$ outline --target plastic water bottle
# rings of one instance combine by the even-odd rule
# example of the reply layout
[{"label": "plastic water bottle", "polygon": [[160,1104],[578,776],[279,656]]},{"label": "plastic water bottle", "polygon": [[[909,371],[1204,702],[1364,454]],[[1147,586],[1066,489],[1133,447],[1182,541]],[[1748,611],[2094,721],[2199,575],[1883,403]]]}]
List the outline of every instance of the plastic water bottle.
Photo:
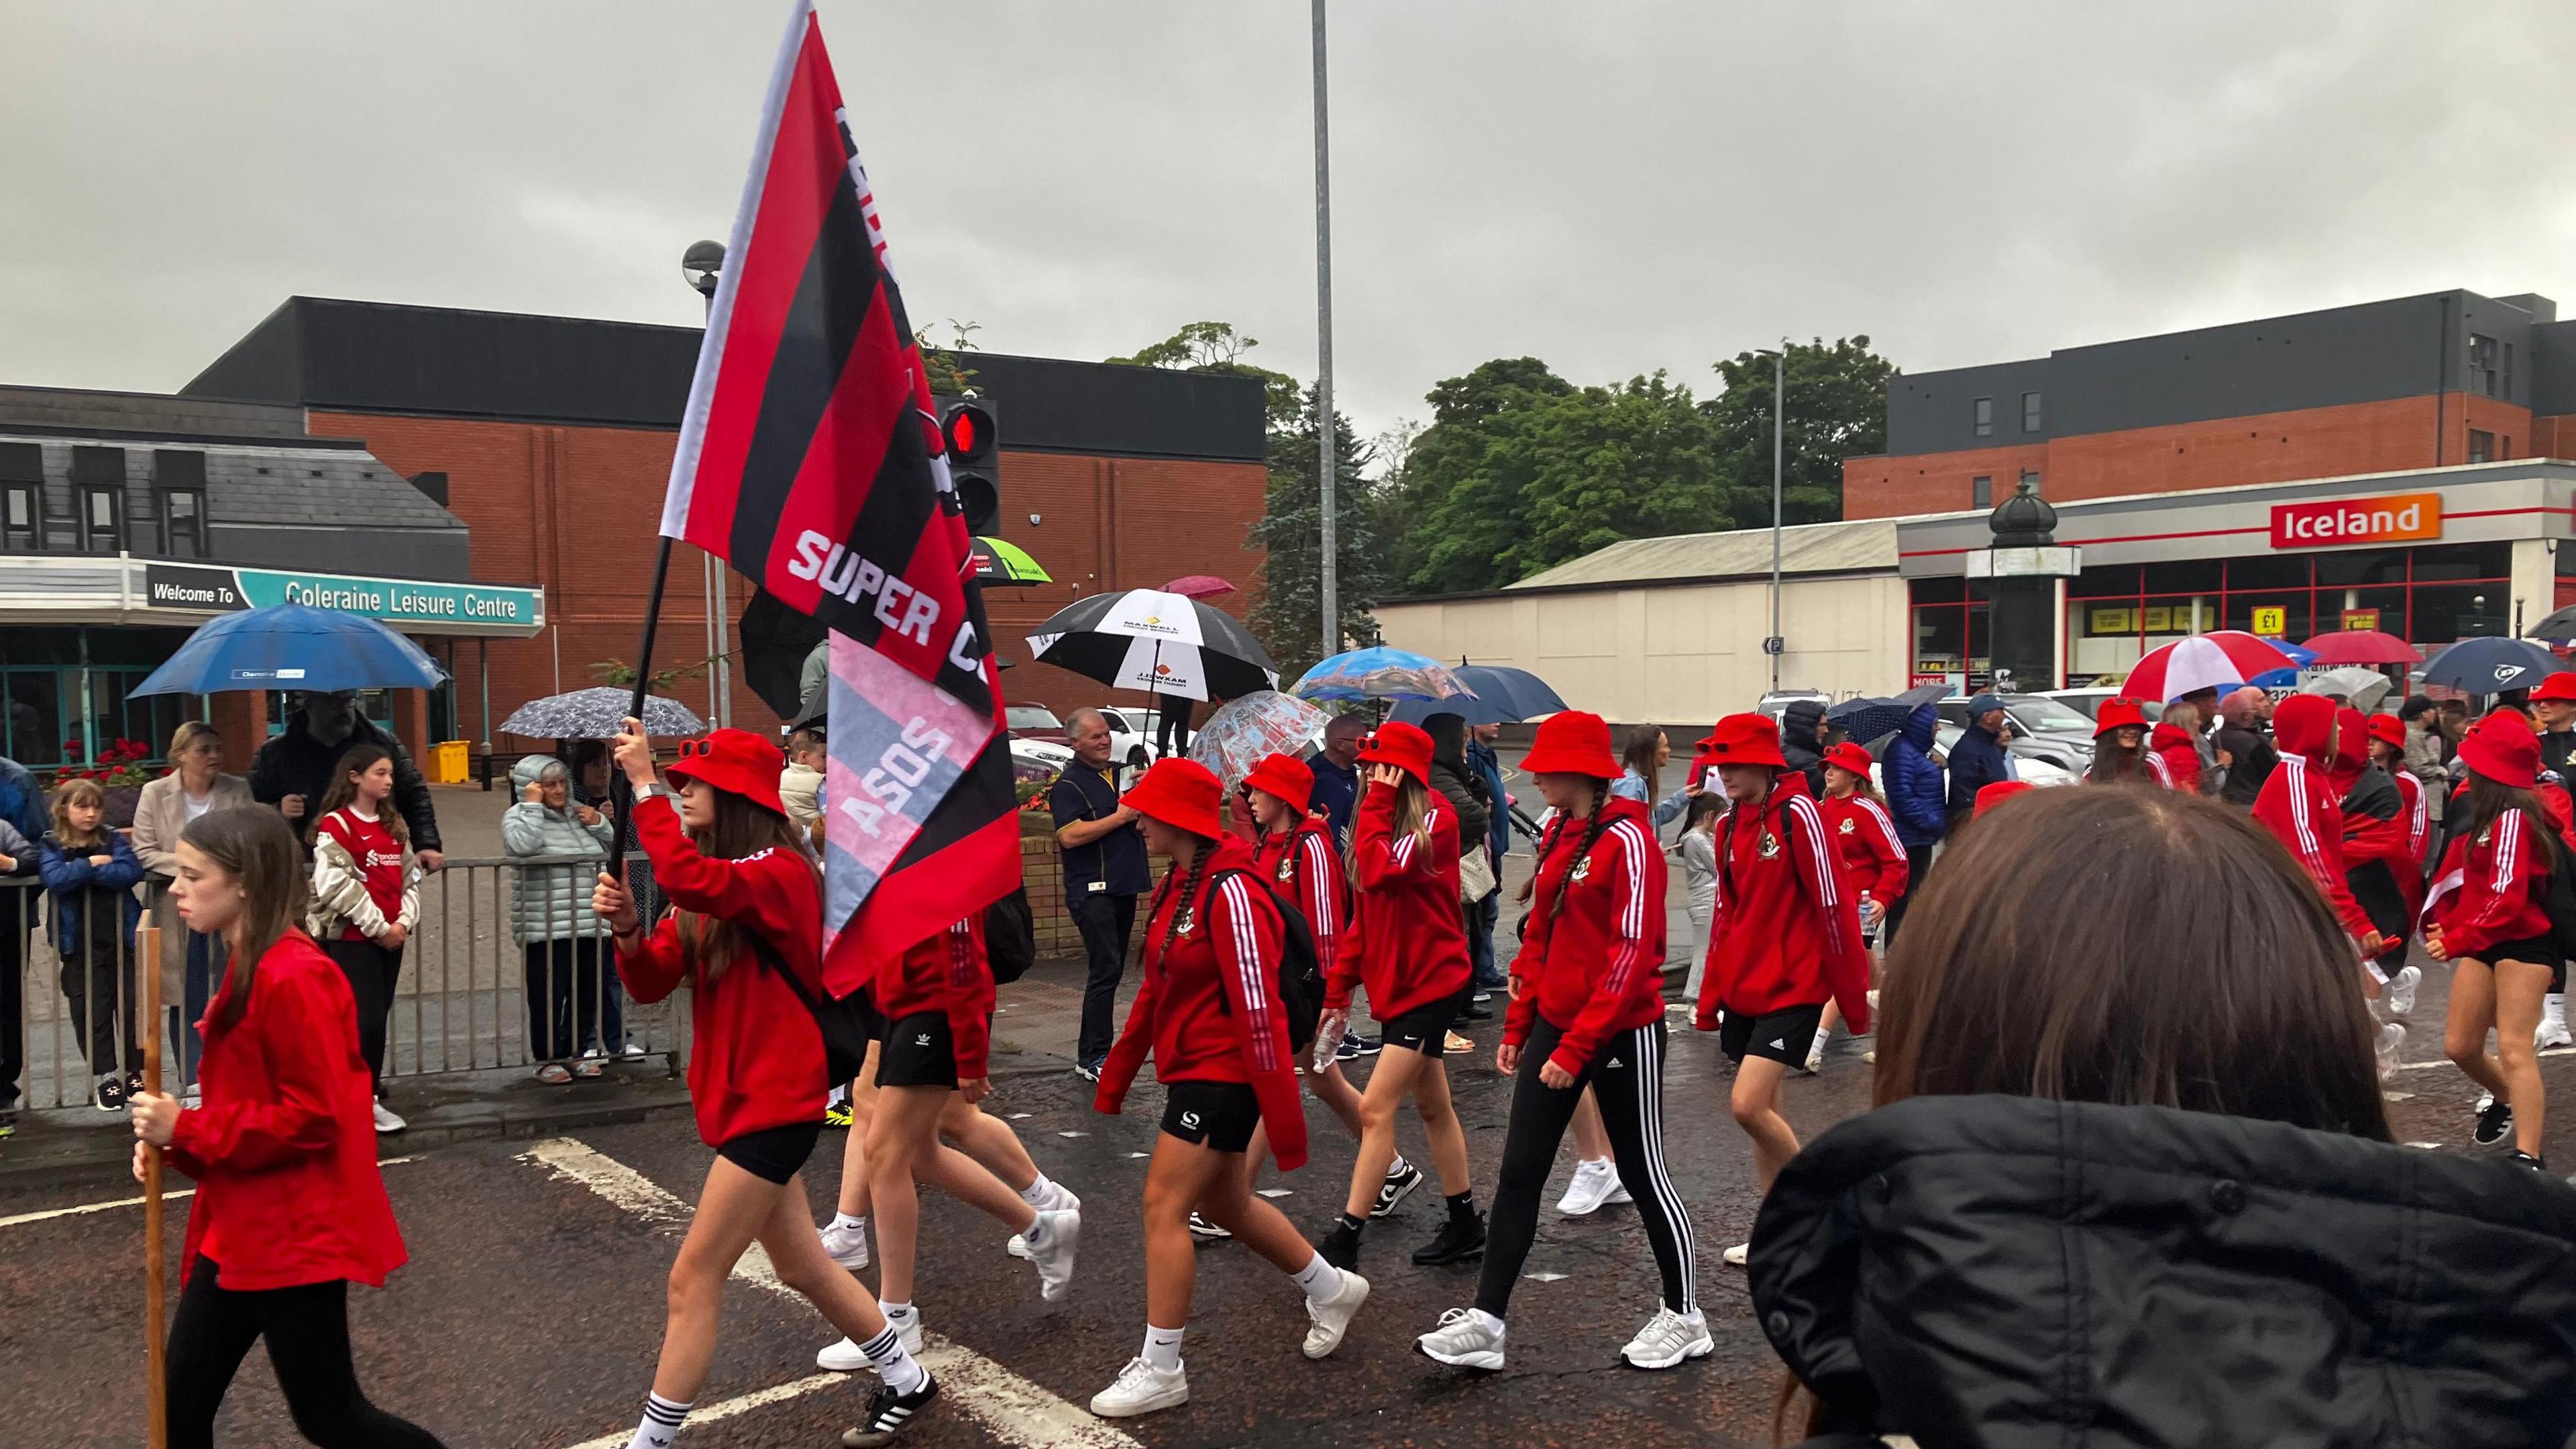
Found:
[{"label": "plastic water bottle", "polygon": [[1339,1046],[1348,1034],[1348,1015],[1342,1012],[1327,1012],[1319,1027],[1310,1055],[1310,1071],[1319,1074],[1334,1064]]}]

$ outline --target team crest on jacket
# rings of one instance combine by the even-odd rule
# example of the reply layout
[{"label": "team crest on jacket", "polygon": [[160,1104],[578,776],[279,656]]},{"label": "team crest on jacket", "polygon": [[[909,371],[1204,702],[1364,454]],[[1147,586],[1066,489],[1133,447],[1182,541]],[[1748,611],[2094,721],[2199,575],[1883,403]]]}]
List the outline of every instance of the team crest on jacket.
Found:
[{"label": "team crest on jacket", "polygon": [[1856,818],[1847,816],[1839,822],[1838,830],[1840,834],[1848,835],[1854,833],[1856,828]]},{"label": "team crest on jacket", "polygon": [[1757,847],[1757,854],[1759,858],[1766,861],[1775,859],[1779,856],[1781,848],[1779,838],[1766,828],[1758,838]]},{"label": "team crest on jacket", "polygon": [[1283,883],[1292,883],[1294,878],[1294,855],[1282,857],[1277,869],[1277,879]]},{"label": "team crest on jacket", "polygon": [[1570,884],[1582,884],[1588,877],[1591,858],[1587,855],[1576,863],[1569,875],[1568,879]]},{"label": "team crest on jacket", "polygon": [[1189,904],[1185,903],[1177,908],[1173,923],[1175,933],[1180,936],[1187,936],[1194,929],[1194,912]]}]

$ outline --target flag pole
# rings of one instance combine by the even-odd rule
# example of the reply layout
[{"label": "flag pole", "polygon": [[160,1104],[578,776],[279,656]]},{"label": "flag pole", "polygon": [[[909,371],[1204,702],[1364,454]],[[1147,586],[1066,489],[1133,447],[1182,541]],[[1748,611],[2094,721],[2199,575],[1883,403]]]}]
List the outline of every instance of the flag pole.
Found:
[{"label": "flag pole", "polygon": [[[640,721],[644,720],[649,683],[649,673],[673,541],[669,535],[659,537],[656,561],[650,582],[628,715]],[[612,879],[622,880],[622,869],[635,801],[634,787],[622,769],[611,769],[610,794],[615,817],[606,872]]]},{"label": "flag pole", "polygon": [[[143,1195],[145,1243],[147,1445],[152,1449],[165,1449],[167,1441],[165,1363],[166,1256],[165,1251],[162,1148],[146,1146],[143,1156]],[[160,965],[160,927],[148,920],[140,928],[136,963],[144,978],[145,1022],[143,1080],[146,1093],[162,1093],[162,1040],[165,1028]]]}]

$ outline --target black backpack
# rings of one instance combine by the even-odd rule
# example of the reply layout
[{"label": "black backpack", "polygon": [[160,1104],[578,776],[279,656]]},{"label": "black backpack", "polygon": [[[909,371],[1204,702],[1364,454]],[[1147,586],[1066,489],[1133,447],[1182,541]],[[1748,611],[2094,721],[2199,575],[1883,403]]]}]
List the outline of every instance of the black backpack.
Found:
[{"label": "black backpack", "polygon": [[2576,850],[2571,850],[2562,839],[2551,840],[2554,867],[2548,884],[2545,905],[2551,924],[2551,935],[2556,948],[2563,957],[2576,959]]},{"label": "black backpack", "polygon": [[840,998],[816,995],[793,973],[773,946],[757,932],[745,930],[757,957],[783,980],[816,1021],[826,1051],[826,1086],[835,1087],[854,1081],[864,1069],[867,1050],[874,1036],[863,992]]},{"label": "black backpack", "polygon": [[1214,873],[1197,906],[1202,910],[1217,886],[1232,876],[1253,880],[1258,889],[1248,893],[1267,901],[1283,923],[1283,947],[1274,984],[1285,1012],[1292,1051],[1302,1056],[1315,1041],[1326,991],[1317,945],[1303,914],[1279,901],[1268,886],[1243,869],[1230,869]]},{"label": "black backpack", "polygon": [[1034,966],[1036,958],[1033,915],[1024,884],[986,908],[984,916],[985,943],[992,980],[997,986],[1016,981]]}]

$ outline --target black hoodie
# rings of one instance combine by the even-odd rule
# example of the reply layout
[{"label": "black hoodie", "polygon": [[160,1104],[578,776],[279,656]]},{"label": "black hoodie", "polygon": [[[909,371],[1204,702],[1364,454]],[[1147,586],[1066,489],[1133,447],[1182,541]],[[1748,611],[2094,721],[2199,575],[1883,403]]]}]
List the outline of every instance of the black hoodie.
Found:
[{"label": "black hoodie", "polygon": [[1799,699],[1786,704],[1781,719],[1782,753],[1790,768],[1805,773],[1811,796],[1820,800],[1825,797],[1824,767],[1818,739],[1827,707],[1822,701]]}]

